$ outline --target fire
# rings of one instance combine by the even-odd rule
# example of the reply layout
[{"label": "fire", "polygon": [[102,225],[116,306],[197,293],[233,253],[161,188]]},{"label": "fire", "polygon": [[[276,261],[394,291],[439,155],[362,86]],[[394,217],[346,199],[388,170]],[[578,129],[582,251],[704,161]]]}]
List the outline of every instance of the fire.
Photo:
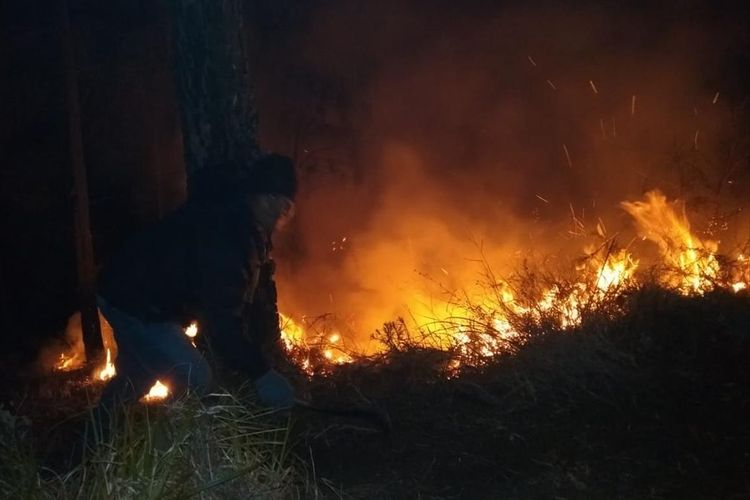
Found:
[{"label": "fire", "polygon": [[747,289],[748,285],[747,284],[750,279],[750,260],[744,254],[740,253],[736,258],[732,266],[730,279],[732,290],[736,293]]},{"label": "fire", "polygon": [[[613,238],[607,238],[601,219],[595,231],[603,245],[587,247],[571,278],[528,290],[514,286],[512,281],[496,277],[491,272],[482,280],[466,287],[470,273],[463,269],[434,263],[432,269],[451,285],[442,284],[430,291],[410,285],[405,288],[393,287],[394,297],[407,302],[391,309],[410,321],[403,324],[410,343],[454,353],[445,369],[449,376],[456,375],[464,366],[481,364],[501,353],[512,352],[524,342],[523,328],[530,325],[543,328],[573,329],[580,325],[590,311],[594,311],[610,297],[638,284],[637,272],[641,262],[626,249],[617,247]],[[657,190],[646,194],[644,200],[623,202],[621,207],[634,218],[639,235],[657,244],[666,269],[657,277],[662,284],[684,295],[701,295],[719,287],[739,293],[746,289],[750,278],[750,260],[742,253],[721,267],[717,258],[718,243],[700,238],[692,232],[683,201],[670,201]],[[279,317],[282,346],[307,375],[324,372],[332,366],[354,362],[357,356],[377,353],[386,346],[374,343],[355,349],[348,340],[362,328],[353,318],[345,323],[326,316],[311,320],[303,315],[300,321],[280,312]],[[115,376],[116,343],[107,324],[106,363],[95,371],[93,379],[105,381]],[[70,370],[83,364],[82,342],[78,342],[76,349],[61,353],[54,358],[54,369]],[[170,388],[157,381],[143,400],[148,402],[166,398]],[[200,325],[194,321],[183,330],[194,346]],[[337,251],[343,250],[349,238],[343,237],[335,241]],[[363,266],[380,264],[369,255],[362,262]],[[577,225],[577,235],[585,234],[583,223]],[[381,318],[383,322],[395,319],[395,315]]]},{"label": "fire", "polygon": [[[432,293],[413,286],[391,287],[394,299],[406,301],[399,307],[394,303],[393,311],[410,320],[404,323],[408,338],[413,344],[445,350],[454,354],[446,366],[447,376],[455,376],[464,366],[481,364],[501,353],[514,351],[524,340],[523,325],[572,329],[580,325],[588,313],[595,311],[611,297],[640,284],[638,272],[641,261],[627,249],[617,247],[613,238],[608,238],[600,220],[595,233],[606,242],[599,246],[585,248],[585,257],[575,269],[574,277],[534,290],[518,290],[510,281],[490,275],[490,279],[468,285],[469,274],[465,270],[442,266],[436,261],[432,267],[449,285],[440,284]],[[722,269],[718,257],[718,243],[698,237],[691,229],[683,201],[670,201],[657,190],[646,194],[643,200],[623,202],[621,206],[635,220],[638,233],[645,239],[657,244],[664,266],[657,278],[661,284],[684,295],[702,295],[718,287],[740,293],[750,281],[750,262],[742,254]],[[306,373],[313,374],[334,364],[354,361],[353,350],[339,351],[342,340],[348,339],[336,329],[314,328],[304,320],[298,324],[286,315],[281,315],[282,339],[286,348]],[[385,252],[371,252],[357,258],[358,267],[368,269],[370,265],[378,268]],[[355,352],[360,355],[375,354],[385,347],[370,344]],[[577,236],[587,234],[582,223],[577,228]],[[370,242],[374,247],[383,243],[375,240]],[[366,303],[362,313],[369,314]],[[356,327],[348,333],[357,335]],[[383,322],[396,318],[382,317]],[[381,302],[374,306],[383,310]]]},{"label": "fire", "polygon": [[304,325],[304,317],[302,324],[295,321],[289,316],[279,313],[282,344],[290,355],[294,358],[302,369],[311,376],[314,372],[311,360],[311,354],[316,353],[328,363],[341,364],[352,362],[353,358],[341,347],[342,336],[339,332],[315,333]]},{"label": "fire", "polygon": [[662,278],[663,283],[678,290],[684,294],[702,294],[713,289],[719,276],[719,265],[715,255],[718,249],[717,243],[709,240],[703,241],[691,232],[690,225],[685,213],[684,203],[677,201],[670,204],[662,193],[656,190],[646,193],[645,201],[624,202],[620,205],[636,220],[639,233],[643,238],[656,242],[669,269]]},{"label": "fire", "polygon": [[198,326],[197,322],[193,321],[186,327],[184,331],[185,335],[192,339],[193,339],[197,336],[198,332]]},{"label": "fire", "polygon": [[66,355],[66,353],[61,353],[59,357],[58,361],[55,365],[54,369],[58,371],[67,371],[75,369],[79,365],[79,361],[75,355]]},{"label": "fire", "polygon": [[599,262],[595,261],[594,264],[599,269],[596,281],[596,288],[600,294],[605,294],[613,290],[616,290],[632,279],[639,262],[635,259],[625,250],[622,249],[614,253],[609,254],[605,257],[604,262]]},{"label": "fire", "polygon": [[195,339],[198,334],[199,329],[198,328],[198,324],[196,321],[192,321],[184,330],[184,334],[189,338],[192,345],[196,348]]},{"label": "fire", "polygon": [[302,346],[305,338],[305,332],[303,328],[286,315],[279,313],[281,335],[281,339],[287,350]]},{"label": "fire", "polygon": [[104,367],[97,370],[97,376],[98,380],[104,381],[108,380],[112,378],[116,375],[116,370],[111,358],[111,350],[107,348],[106,355],[106,361]]},{"label": "fire", "polygon": [[159,380],[156,381],[147,394],[142,397],[140,401],[143,403],[152,403],[158,401],[164,400],[169,395],[170,391],[168,386],[164,384]]}]

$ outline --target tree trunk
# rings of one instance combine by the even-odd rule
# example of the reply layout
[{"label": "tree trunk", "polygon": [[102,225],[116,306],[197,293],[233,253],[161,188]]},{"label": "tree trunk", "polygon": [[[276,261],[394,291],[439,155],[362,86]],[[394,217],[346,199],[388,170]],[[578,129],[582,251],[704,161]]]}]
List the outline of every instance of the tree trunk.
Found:
[{"label": "tree trunk", "polygon": [[103,348],[95,291],[96,270],[95,272],[93,245],[90,228],[87,177],[84,159],[80,117],[78,79],[67,0],[60,0],[60,17],[61,21],[67,108],[71,163],[73,169],[75,208],[75,238],[77,265],[79,298],[83,337],[87,360],[97,359]]},{"label": "tree trunk", "polygon": [[182,122],[185,161],[189,195],[192,190],[192,175],[202,168],[232,162],[238,165],[249,165],[259,154],[257,139],[257,117],[253,106],[250,81],[243,40],[242,0],[171,0],[174,44],[175,74]]}]

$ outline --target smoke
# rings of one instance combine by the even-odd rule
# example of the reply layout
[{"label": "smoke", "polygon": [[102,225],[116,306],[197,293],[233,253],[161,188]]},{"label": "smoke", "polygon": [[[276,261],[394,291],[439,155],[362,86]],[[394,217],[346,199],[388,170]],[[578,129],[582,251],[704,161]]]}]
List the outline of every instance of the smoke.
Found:
[{"label": "smoke", "polygon": [[[366,333],[397,316],[428,314],[434,299],[472,290],[486,263],[497,273],[509,273],[523,259],[536,254],[572,255],[584,248],[583,236],[601,220],[610,232],[633,236],[629,220],[618,204],[655,187],[702,207],[707,218],[741,209],[749,180],[721,156],[734,139],[737,104],[745,95],[732,95],[729,61],[744,37],[744,21],[699,2],[676,5],[629,7],[616,3],[575,7],[542,1],[526,7],[497,6],[490,2],[328,2],[314,10],[307,31],[283,49],[298,55],[294,75],[308,67],[320,83],[322,110],[313,115],[319,125],[292,137],[302,165],[307,166],[295,226],[278,242],[281,308],[297,316],[334,312],[353,331]],[[732,240],[748,225],[735,217]],[[319,154],[333,144],[340,146],[336,155]],[[266,87],[281,88],[272,80],[284,71],[276,71]],[[291,147],[275,136],[281,150]],[[261,115],[261,122],[279,125]]]}]

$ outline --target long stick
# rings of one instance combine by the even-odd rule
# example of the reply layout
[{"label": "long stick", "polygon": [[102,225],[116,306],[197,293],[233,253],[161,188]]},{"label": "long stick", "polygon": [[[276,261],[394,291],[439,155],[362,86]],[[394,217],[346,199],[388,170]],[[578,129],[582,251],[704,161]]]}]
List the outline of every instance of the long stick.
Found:
[{"label": "long stick", "polygon": [[360,418],[368,421],[374,424],[383,432],[387,434],[391,431],[392,427],[389,416],[384,411],[373,408],[357,408],[353,407],[345,408],[323,407],[298,398],[295,401],[295,407],[319,413],[327,414],[335,416],[350,417]]}]

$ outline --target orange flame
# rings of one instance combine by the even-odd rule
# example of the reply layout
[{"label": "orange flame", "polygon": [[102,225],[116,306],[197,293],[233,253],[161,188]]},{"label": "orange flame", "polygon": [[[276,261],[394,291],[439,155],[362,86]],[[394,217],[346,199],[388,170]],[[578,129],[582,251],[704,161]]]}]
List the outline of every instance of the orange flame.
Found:
[{"label": "orange flame", "polygon": [[158,379],[150,389],[148,393],[141,398],[141,403],[151,403],[163,400],[168,397],[170,391],[168,386],[164,384]]},{"label": "orange flame", "polygon": [[661,253],[670,269],[662,278],[663,283],[678,290],[685,295],[693,293],[702,294],[715,288],[719,272],[719,265],[715,255],[718,248],[717,243],[709,240],[703,241],[692,233],[685,211],[684,203],[677,201],[668,204],[666,197],[659,190],[646,193],[644,201],[624,202],[620,205],[636,220],[639,235],[658,244]]},{"label": "orange flame", "polygon": [[192,345],[196,348],[195,339],[198,334],[199,330],[197,321],[192,321],[184,330],[184,334],[189,338]]},{"label": "orange flame", "polygon": [[80,363],[75,355],[66,355],[66,353],[61,353],[59,357],[58,361],[55,365],[54,369],[58,371],[66,371],[75,369]]},{"label": "orange flame", "polygon": [[112,378],[116,375],[116,370],[114,365],[111,359],[111,350],[107,348],[106,355],[106,361],[104,367],[97,370],[97,374],[98,380],[104,381],[108,380]]}]

